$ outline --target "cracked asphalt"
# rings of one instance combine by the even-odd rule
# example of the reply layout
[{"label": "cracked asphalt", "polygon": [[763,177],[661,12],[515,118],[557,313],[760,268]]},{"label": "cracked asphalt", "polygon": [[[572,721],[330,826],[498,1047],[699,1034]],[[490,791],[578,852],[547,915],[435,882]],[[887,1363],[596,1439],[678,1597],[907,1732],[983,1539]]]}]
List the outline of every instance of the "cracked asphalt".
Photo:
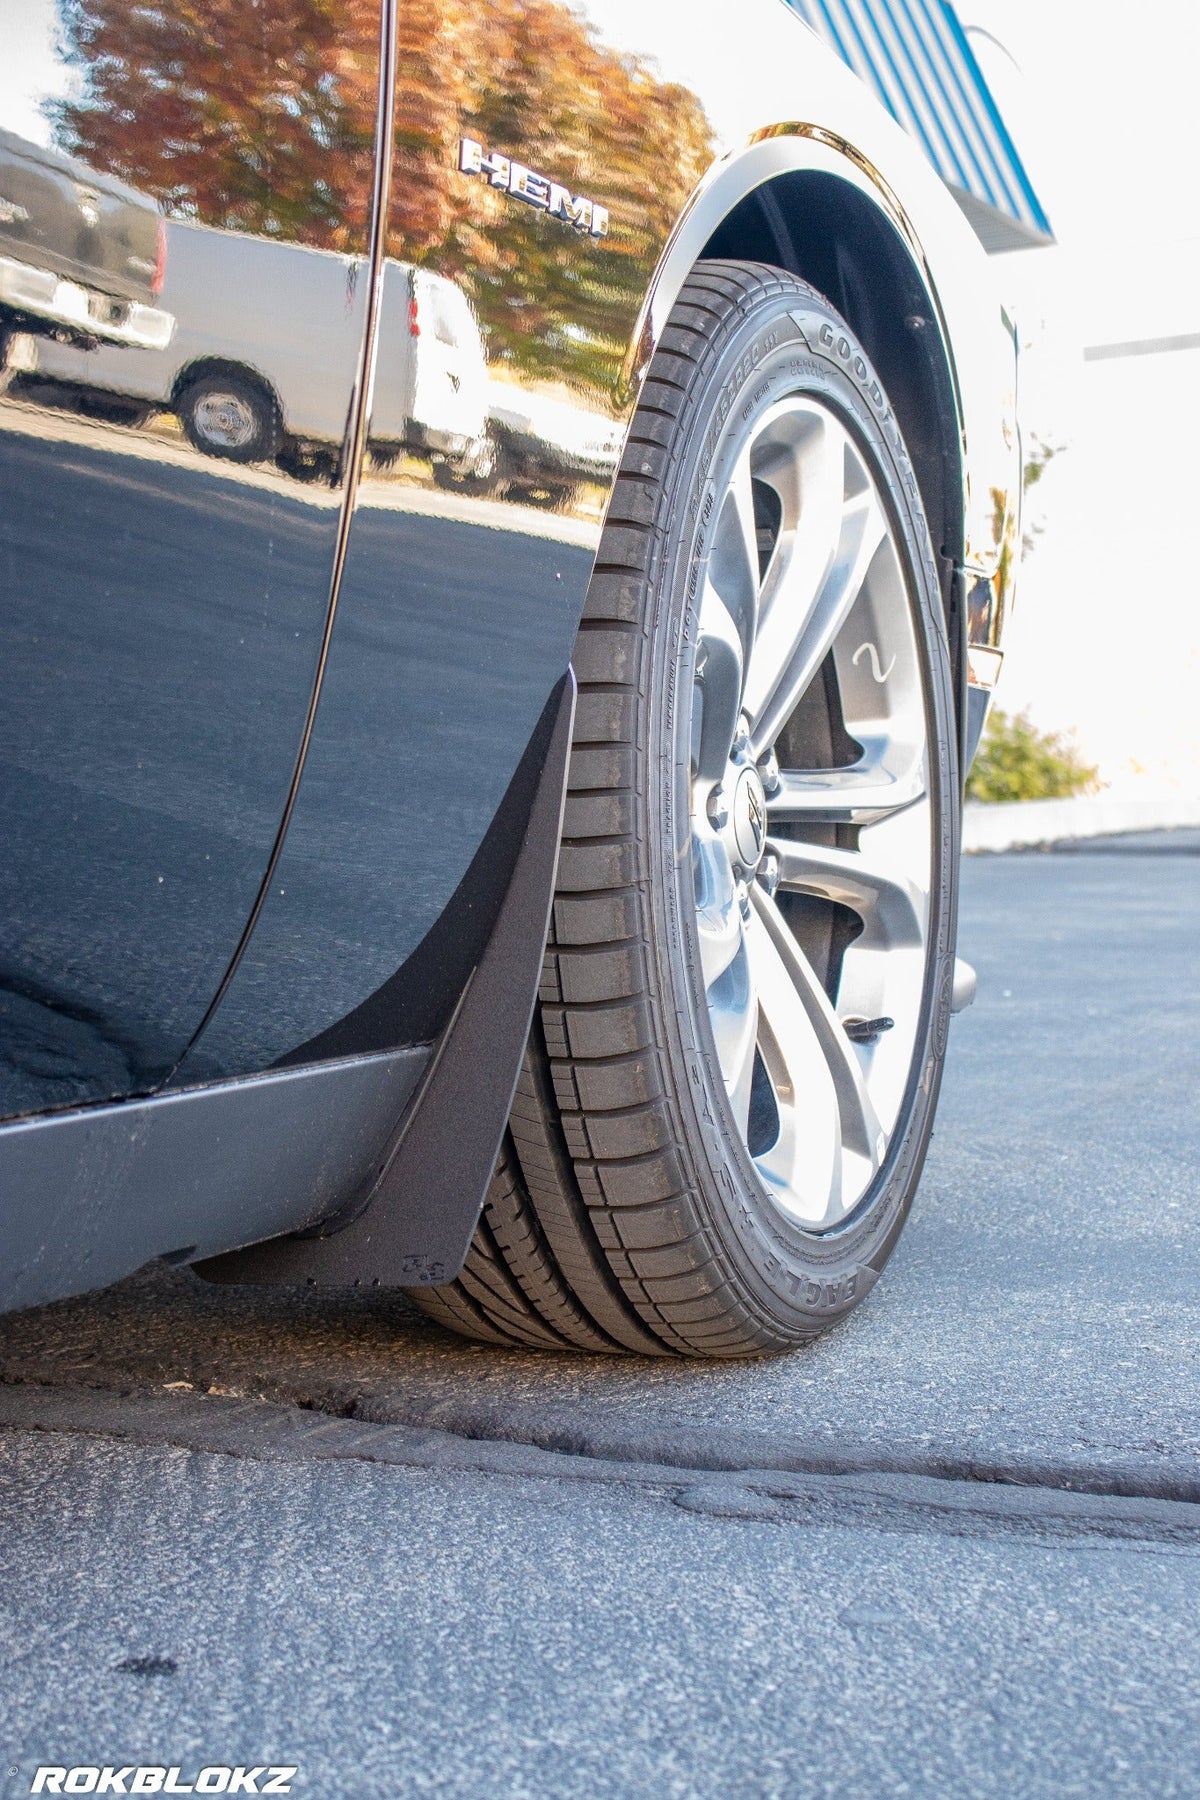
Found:
[{"label": "cracked asphalt", "polygon": [[0,1320],[0,1794],[27,1794],[36,1764],[178,1764],[184,1783],[205,1763],[299,1764],[293,1792],[313,1796],[863,1796],[1200,1796],[1200,1234],[1197,1217],[1200,834],[1179,832],[967,862],[959,943],[981,976],[977,1004],[956,1021],[937,1133],[914,1214],[885,1277],[846,1326],[791,1358],[721,1367],[496,1351],[456,1343],[393,1296],[208,1288],[188,1272],[154,1267],[107,1293]]}]

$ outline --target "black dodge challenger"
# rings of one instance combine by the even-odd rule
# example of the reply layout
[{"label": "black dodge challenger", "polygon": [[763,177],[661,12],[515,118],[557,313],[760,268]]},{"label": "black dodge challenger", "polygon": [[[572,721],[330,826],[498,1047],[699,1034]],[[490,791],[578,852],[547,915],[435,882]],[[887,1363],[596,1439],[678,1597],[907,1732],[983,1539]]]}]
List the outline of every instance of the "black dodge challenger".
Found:
[{"label": "black dodge challenger", "polygon": [[1019,535],[1013,344],[973,222],[914,142],[785,0],[725,5],[617,0],[212,0],[64,0],[52,24],[56,59],[9,46],[0,178],[0,1307],[22,1307],[107,1284],[157,1256],[219,1282],[407,1286],[434,1318],[486,1342],[726,1357],[796,1346],[844,1316],[872,1286],[904,1225],[929,1141],[952,1012],[972,991],[954,950],[962,783],[995,678]]}]

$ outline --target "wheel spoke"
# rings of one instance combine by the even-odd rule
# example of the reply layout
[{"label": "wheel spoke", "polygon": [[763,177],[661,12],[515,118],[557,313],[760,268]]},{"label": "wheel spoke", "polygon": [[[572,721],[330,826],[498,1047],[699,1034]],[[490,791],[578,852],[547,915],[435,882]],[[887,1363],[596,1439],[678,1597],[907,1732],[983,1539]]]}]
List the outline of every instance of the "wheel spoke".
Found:
[{"label": "wheel spoke", "polygon": [[722,503],[713,534],[708,563],[708,580],[726,605],[744,643],[749,644],[754,639],[760,582],[759,563],[749,451],[745,450],[738,460]]},{"label": "wheel spoke", "polygon": [[738,955],[708,993],[709,1008],[719,1063],[738,1129],[743,1135],[747,1133],[759,1023],[759,1006],[756,986],[743,942],[739,938]]},{"label": "wheel spoke", "polygon": [[719,838],[708,832],[696,831],[693,838],[694,873],[702,975],[706,989],[710,989],[731,965],[742,944],[743,924],[733,873],[727,853]]},{"label": "wheel spoke", "polygon": [[696,685],[701,694],[700,732],[695,751],[697,774],[702,781],[717,782],[724,773],[739,715],[743,673],[743,646],[732,615],[710,579],[706,581],[703,589],[698,626],[699,638],[696,665]]},{"label": "wheel spoke", "polygon": [[747,675],[745,702],[753,717],[761,710],[794,652],[797,634],[828,578],[841,533],[845,486],[845,432],[833,419],[811,418],[801,421],[804,427],[797,441],[769,443],[757,458],[759,477],[774,489],[782,510],[779,535],[762,584],[757,633]]},{"label": "wheel spoke", "polygon": [[790,967],[755,905],[746,933],[747,954],[758,996],[758,1044],[773,1089],[779,1120],[778,1140],[756,1160],[761,1173],[809,1223],[823,1220],[840,1199],[843,1181],[842,1117],[837,1088]]},{"label": "wheel spoke", "polygon": [[902,945],[920,945],[924,936],[923,898],[919,889],[903,876],[890,871],[871,859],[866,848],[854,851],[774,836],[768,839],[768,848],[778,859],[778,888],[815,895],[849,907],[864,920],[863,944],[895,948]]},{"label": "wheel spoke", "polygon": [[[867,1086],[864,1068],[822,986],[773,902],[760,887],[753,889],[753,915],[771,945],[774,955],[793,992],[797,995],[837,1097],[842,1149],[868,1161],[872,1174],[882,1161],[886,1140]],[[777,1015],[778,997],[760,969],[756,968],[761,1010],[770,1020]]]},{"label": "wheel spoke", "polygon": [[751,722],[751,746],[756,758],[769,750],[818,671],[860,593],[872,561],[886,535],[886,519],[871,484],[842,503],[839,525],[825,570],[814,594],[808,587],[808,573],[786,567],[780,570],[780,587],[771,607],[772,620],[781,610],[791,622],[790,634],[773,633],[774,643],[756,642],[747,677],[744,705]]},{"label": "wheel spoke", "polygon": [[890,746],[883,740],[874,755],[869,753],[853,766],[830,770],[781,770],[779,788],[766,800],[771,823],[783,820],[869,825],[898,813],[926,796],[927,784],[924,754],[918,753],[896,767],[897,757],[888,754]]}]

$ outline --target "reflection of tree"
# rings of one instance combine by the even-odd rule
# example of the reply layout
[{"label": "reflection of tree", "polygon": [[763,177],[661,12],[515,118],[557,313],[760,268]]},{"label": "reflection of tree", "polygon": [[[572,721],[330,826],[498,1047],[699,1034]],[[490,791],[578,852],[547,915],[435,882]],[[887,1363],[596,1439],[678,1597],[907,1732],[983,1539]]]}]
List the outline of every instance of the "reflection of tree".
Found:
[{"label": "reflection of tree", "polygon": [[[686,89],[662,83],[647,65],[597,44],[588,26],[557,0],[402,0],[395,120],[397,148],[389,251],[462,281],[491,333],[491,356],[602,388],[614,379],[644,284],[645,270],[713,153],[711,134],[699,101]],[[369,0],[102,0],[60,0],[66,45],[85,76],[84,96],[57,109],[62,146],[159,197],[170,212],[203,221],[345,250],[361,247],[374,115],[376,7]],[[456,142],[463,131],[609,206],[609,238],[564,243],[564,227],[457,172]]]},{"label": "reflection of tree", "polygon": [[[1022,485],[1027,507],[1029,493],[1040,481],[1048,465],[1068,447],[1065,443],[1054,443],[1033,433],[1024,448]],[[1024,555],[1030,554],[1044,529],[1044,522],[1040,519],[1029,521],[1022,537],[1022,551]]]},{"label": "reflection of tree", "polygon": [[153,194],[175,215],[337,249],[361,249],[370,190],[377,69],[375,7],[370,0],[121,0],[60,0],[63,32],[72,61],[81,66],[86,85],[82,100],[57,104],[58,138],[65,149]]},{"label": "reflection of tree", "polygon": [[[434,249],[438,268],[467,284],[491,332],[492,353],[518,364],[544,368],[548,352],[557,369],[600,387],[614,378],[645,283],[646,269],[713,154],[711,134],[700,103],[687,89],[661,83],[645,64],[599,45],[573,12],[551,0],[489,0],[482,8],[433,0],[425,7],[461,83],[461,127],[490,148],[500,149],[610,207],[610,236],[601,242],[580,240],[564,255],[563,228],[484,186],[466,207],[441,172],[452,165],[457,118],[429,144],[431,183],[447,196],[447,219]],[[398,97],[398,137],[402,146],[420,129],[420,96],[401,80]],[[403,253],[420,255],[401,200],[398,215]]]}]

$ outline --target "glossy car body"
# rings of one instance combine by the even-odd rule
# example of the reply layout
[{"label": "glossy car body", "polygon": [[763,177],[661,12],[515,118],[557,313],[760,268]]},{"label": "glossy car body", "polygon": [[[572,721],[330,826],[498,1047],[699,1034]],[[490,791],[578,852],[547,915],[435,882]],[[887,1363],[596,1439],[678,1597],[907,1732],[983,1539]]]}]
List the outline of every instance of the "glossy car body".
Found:
[{"label": "glossy car body", "polygon": [[[0,1305],[26,1305],[117,1279],[154,1255],[233,1279],[419,1284],[451,1277],[466,1252],[515,1083],[537,981],[555,867],[574,689],[569,665],[621,436],[679,287],[703,255],[750,258],[791,268],[831,298],[868,350],[899,416],[936,549],[968,743],[978,735],[1011,585],[1019,497],[1012,335],[967,220],[913,145],[781,0],[736,9],[352,0],[328,42],[270,39],[279,25],[236,0],[211,8],[188,91],[200,91],[221,127],[187,151],[118,0],[81,8],[75,51],[99,74],[55,119],[75,160],[220,231],[337,255],[345,272],[336,313],[286,298],[297,369],[318,371],[339,454],[315,466],[280,393],[271,460],[238,458],[238,410],[258,379],[250,347],[213,359],[206,402],[228,421],[228,451],[206,457],[164,411],[143,417],[111,371],[102,380],[40,380],[27,319],[5,326],[15,371],[0,407],[1,556],[6,591],[0,718]],[[529,454],[525,479],[491,480],[471,433],[401,437],[378,423],[397,335],[435,329],[419,306],[388,306],[385,273],[414,264],[454,284],[482,320],[493,388],[580,415],[570,479],[552,492]],[[250,124],[268,120],[276,151],[249,178]]]}]

